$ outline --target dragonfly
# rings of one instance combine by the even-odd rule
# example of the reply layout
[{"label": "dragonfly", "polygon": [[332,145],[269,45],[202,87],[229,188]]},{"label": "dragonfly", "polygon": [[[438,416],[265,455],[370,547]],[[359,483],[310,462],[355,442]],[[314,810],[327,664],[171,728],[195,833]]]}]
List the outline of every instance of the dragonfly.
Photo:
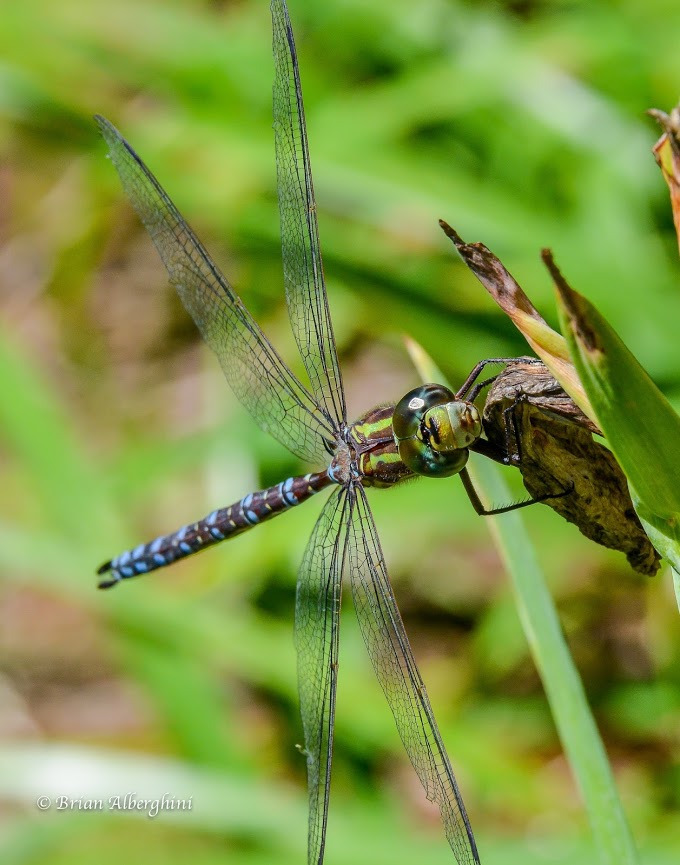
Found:
[{"label": "dragonfly", "polygon": [[481,862],[468,815],[396,603],[366,488],[388,488],[415,476],[446,477],[459,474],[478,513],[499,513],[517,506],[485,510],[465,469],[470,449],[504,461],[500,451],[483,437],[482,418],[473,401],[479,392],[478,378],[491,360],[479,363],[456,393],[439,384],[419,385],[395,403],[374,408],[354,422],[348,422],[345,395],[324,279],[299,69],[292,28],[285,0],[271,2],[274,64],[273,111],[285,295],[291,326],[309,382],[304,383],[289,369],[149,169],[111,123],[99,115],[95,118],[128,198],[151,236],[174,286],[208,346],[213,350],[233,391],[255,421],[296,456],[318,468],[255,492],[178,530],[121,553],[98,568],[101,589],[166,566],[248,530],[296,506],[323,490],[331,490],[308,541],[297,578],[294,628],[309,799],[308,864],[322,865],[326,843],[338,670],[342,577],[348,580],[360,629],[374,670],[393,715],[400,737],[428,798],[438,806],[447,839],[459,865]]},{"label": "dragonfly", "polygon": [[[600,430],[579,408],[556,381],[545,364],[533,357],[520,357],[507,363],[500,374],[482,384],[491,386],[484,403],[482,419],[485,436],[490,445],[501,452],[507,464],[519,467],[525,487],[534,501],[542,500],[563,517],[577,526],[586,537],[604,546],[624,552],[631,566],[640,573],[654,576],[660,565],[660,558],[643,529],[633,506],[626,478],[614,455],[601,443],[593,438],[593,434],[601,436]],[[561,486],[568,491],[568,496],[545,495]]]}]

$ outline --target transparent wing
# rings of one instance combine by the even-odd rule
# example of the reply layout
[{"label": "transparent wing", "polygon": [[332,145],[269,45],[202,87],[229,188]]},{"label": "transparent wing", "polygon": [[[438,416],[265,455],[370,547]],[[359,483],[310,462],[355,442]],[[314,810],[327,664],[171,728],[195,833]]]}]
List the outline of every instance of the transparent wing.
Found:
[{"label": "transparent wing", "polygon": [[153,175],[117,130],[104,118],[96,116],[97,121],[127,195],[148,231],[167,269],[171,281],[206,342],[215,353],[234,392],[259,425],[299,457],[314,462],[324,460],[327,453],[324,442],[334,442],[333,428],[308,392],[283,362]]},{"label": "transparent wing", "polygon": [[374,521],[363,488],[356,484],[349,493],[352,506],[347,547],[347,560],[354,602],[361,630],[376,674],[392,711],[402,742],[430,800],[435,802],[439,807],[447,838],[459,865],[471,865],[479,862],[476,845],[461,796],[400,616],[389,580]]},{"label": "transparent wing", "polygon": [[329,498],[320,515],[308,544],[299,573],[296,598],[295,639],[298,656],[298,683],[307,763],[309,802],[308,865],[320,865],[323,860],[328,810],[337,674],[342,562],[344,555],[348,506],[345,488],[341,488]]},{"label": "transparent wing", "polygon": [[279,203],[285,288],[291,325],[317,401],[324,408],[328,418],[335,426],[346,421],[346,406],[326,292],[318,233],[316,209],[299,72],[293,34],[284,0],[272,0],[273,44],[275,71],[273,106]]}]

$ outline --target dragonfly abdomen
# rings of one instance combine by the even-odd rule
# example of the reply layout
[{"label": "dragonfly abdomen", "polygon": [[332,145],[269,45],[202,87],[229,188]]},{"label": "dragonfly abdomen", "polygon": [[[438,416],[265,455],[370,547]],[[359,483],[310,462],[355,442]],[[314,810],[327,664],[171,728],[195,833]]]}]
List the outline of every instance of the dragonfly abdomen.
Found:
[{"label": "dragonfly abdomen", "polygon": [[238,502],[227,507],[215,510],[199,521],[184,526],[175,532],[155,539],[123,553],[100,567],[97,573],[106,575],[99,583],[99,588],[109,588],[123,579],[131,578],[171,564],[177,560],[193,554],[230,537],[237,535],[270,518],[304,501],[333,482],[325,471],[290,478],[264,490],[251,493]]}]

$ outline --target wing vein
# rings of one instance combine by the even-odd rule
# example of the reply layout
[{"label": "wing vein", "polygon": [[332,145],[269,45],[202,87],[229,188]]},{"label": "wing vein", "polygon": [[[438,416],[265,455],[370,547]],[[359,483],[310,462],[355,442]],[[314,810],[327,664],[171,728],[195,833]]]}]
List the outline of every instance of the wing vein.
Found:
[{"label": "wing vein", "polygon": [[347,559],[352,593],[361,631],[376,674],[393,714],[401,739],[428,797],[438,805],[448,841],[460,865],[472,865],[479,862],[476,846],[463,801],[430,704],[424,684],[417,667],[390,584],[376,528],[363,487],[356,483],[349,490],[351,506]]}]

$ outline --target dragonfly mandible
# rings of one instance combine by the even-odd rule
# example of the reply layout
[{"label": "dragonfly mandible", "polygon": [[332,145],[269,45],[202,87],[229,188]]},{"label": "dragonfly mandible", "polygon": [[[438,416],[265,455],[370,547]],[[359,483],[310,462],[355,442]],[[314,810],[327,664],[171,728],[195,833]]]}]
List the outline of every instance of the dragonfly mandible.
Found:
[{"label": "dragonfly mandible", "polygon": [[396,603],[365,487],[388,487],[419,474],[442,477],[460,474],[477,510],[485,513],[464,468],[471,448],[508,463],[482,436],[482,419],[473,401],[480,388],[474,384],[487,362],[479,364],[456,394],[439,385],[422,385],[395,404],[374,409],[349,424],[324,280],[299,72],[292,29],[284,0],[271,0],[275,70],[273,109],[285,293],[291,326],[310,382],[306,386],[290,371],[146,165],[112,125],[99,115],[96,119],[126,193],[148,231],[182,301],[208,345],[214,351],[235,394],[260,426],[301,459],[317,464],[318,470],[252,493],[194,523],[121,554],[99,568],[102,589],[156,569],[252,528],[327,488],[332,489],[309,539],[298,575],[295,612],[295,637],[309,796],[308,863],[319,865],[323,862],[328,811],[338,665],[339,625],[342,575],[347,574],[360,627],[374,669],[393,714],[402,742],[430,800],[438,804],[447,839],[460,865],[480,862],[465,807]]}]

